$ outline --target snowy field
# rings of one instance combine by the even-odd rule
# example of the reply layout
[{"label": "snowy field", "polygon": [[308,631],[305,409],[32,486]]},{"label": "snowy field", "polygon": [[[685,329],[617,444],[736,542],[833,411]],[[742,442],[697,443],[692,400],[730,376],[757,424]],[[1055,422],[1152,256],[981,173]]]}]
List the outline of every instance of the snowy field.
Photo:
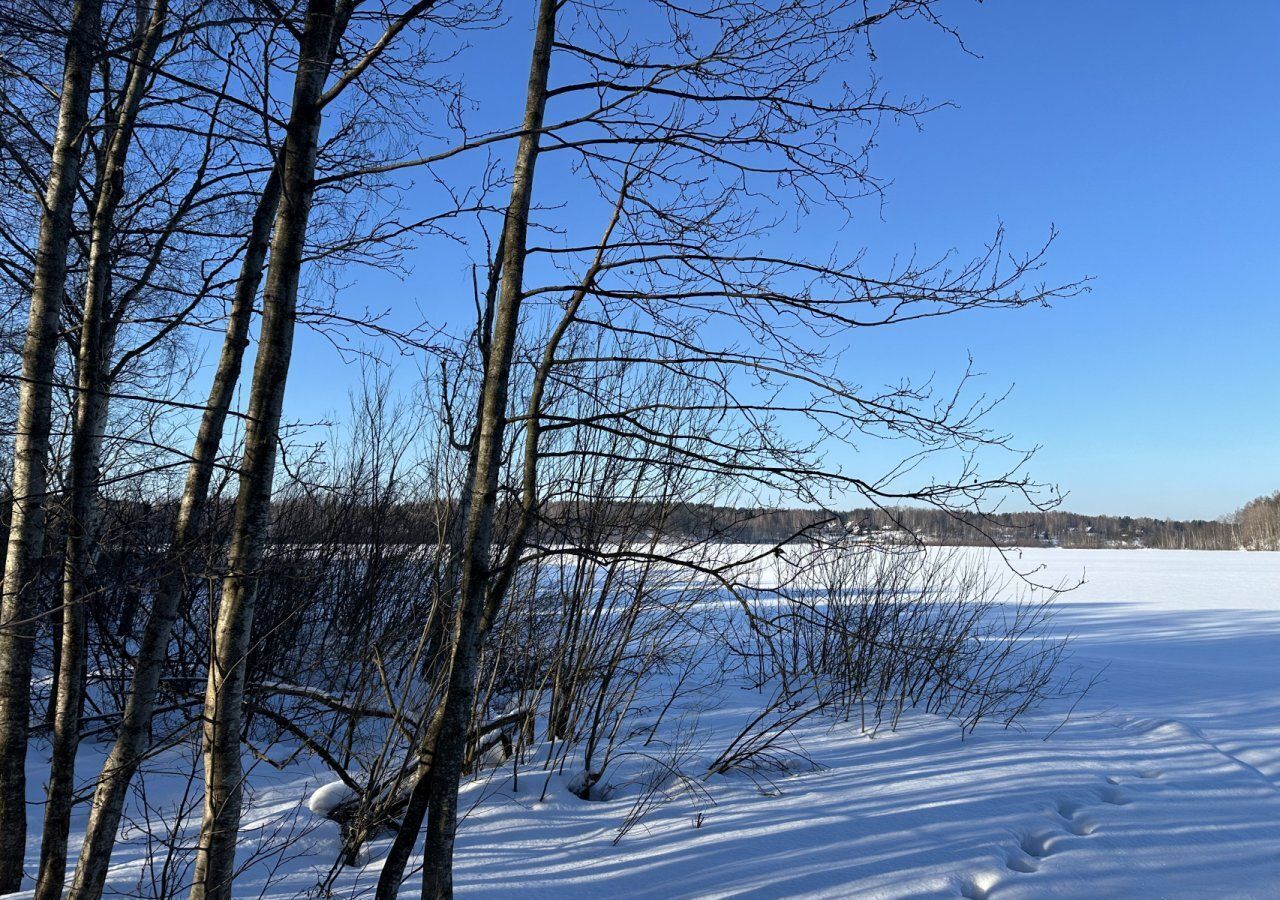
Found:
[{"label": "snowy field", "polygon": [[[1102,678],[1076,708],[1041,709],[1014,732],[987,725],[962,741],[955,726],[917,714],[871,740],[847,724],[808,722],[793,735],[812,763],[767,780],[718,775],[658,807],[615,843],[640,790],[622,783],[612,798],[588,803],[567,790],[567,776],[494,770],[464,787],[456,870],[460,895],[489,898],[703,897],[1014,898],[1274,898],[1280,896],[1280,553],[1036,550],[1021,553],[1020,567],[1044,567],[1040,580],[1088,579],[1058,602],[1057,627],[1074,635],[1074,663]],[[296,758],[279,770],[260,763],[253,768],[254,799],[246,820],[246,870],[236,896],[317,897],[314,887],[329,871],[338,845],[337,826],[306,809],[306,800],[326,778],[315,763]],[[713,755],[759,703],[759,696],[723,688],[718,696],[690,700],[688,754],[694,772],[699,753]],[[121,893],[152,897],[161,885],[181,883],[182,872],[164,870],[164,846],[133,831],[116,851],[113,884]],[[343,869],[326,897],[364,896],[376,880],[383,840],[364,869]],[[40,814],[38,781],[32,786],[30,869],[35,871]],[[167,763],[179,785],[195,759],[185,750],[173,750]],[[255,860],[251,848],[266,836],[289,852]],[[101,744],[83,749],[81,773],[97,772]],[[417,878],[411,874],[401,896],[416,897]],[[156,796],[156,814],[180,799]]]}]

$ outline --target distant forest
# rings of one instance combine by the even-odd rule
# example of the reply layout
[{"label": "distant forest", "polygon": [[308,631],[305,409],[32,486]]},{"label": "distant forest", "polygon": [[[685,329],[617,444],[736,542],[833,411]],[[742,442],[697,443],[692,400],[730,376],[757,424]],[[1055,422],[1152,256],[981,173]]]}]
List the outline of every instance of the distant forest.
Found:
[{"label": "distant forest", "polygon": [[[647,528],[677,538],[736,543],[773,544],[806,537],[848,535],[889,540],[917,539],[930,545],[1036,547],[1231,550],[1280,550],[1280,492],[1253,500],[1233,514],[1214,521],[1083,514],[1066,511],[1022,512],[960,518],[936,509],[918,507],[862,508],[834,512],[807,508],[772,509],[693,504],[662,508],[655,504],[599,501],[547,504],[534,529],[534,538],[545,545],[572,542],[586,535],[631,534]],[[277,545],[337,546],[355,544],[427,545],[448,539],[439,531],[439,506],[428,502],[368,503],[368,498],[336,493],[282,496],[276,505],[271,542]],[[173,501],[158,504],[119,501],[106,504],[107,543],[143,556],[158,546],[175,513]],[[230,517],[231,506],[220,499],[211,503],[211,518],[214,522]],[[51,543],[62,539],[56,523],[51,524]],[[7,520],[7,502],[0,506],[0,520]]]},{"label": "distant forest", "polygon": [[913,507],[883,509],[865,508],[830,514],[810,509],[769,510],[690,508],[683,527],[692,533],[703,527],[724,539],[749,543],[774,543],[802,533],[850,533],[856,535],[913,535],[929,545],[981,545],[993,543],[1003,546],[1032,547],[1233,550],[1280,550],[1280,491],[1252,501],[1235,513],[1217,520],[1176,520],[1114,515],[1087,515],[1064,511],[1006,513],[961,519],[936,509]]}]

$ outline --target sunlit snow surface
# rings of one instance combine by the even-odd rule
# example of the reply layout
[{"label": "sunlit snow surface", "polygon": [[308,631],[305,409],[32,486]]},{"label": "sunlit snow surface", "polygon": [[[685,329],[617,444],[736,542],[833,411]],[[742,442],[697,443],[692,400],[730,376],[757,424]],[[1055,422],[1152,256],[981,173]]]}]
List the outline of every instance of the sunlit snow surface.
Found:
[{"label": "sunlit snow surface", "polygon": [[[586,803],[564,789],[567,776],[551,778],[544,803],[539,801],[546,775],[523,770],[516,791],[505,769],[464,786],[456,868],[458,892],[467,897],[764,897],[1173,898],[1280,897],[1280,553],[1024,550],[1015,563],[1045,581],[1087,578],[1087,583],[1059,601],[1057,626],[1075,636],[1074,663],[1103,677],[1064,723],[1065,707],[1040,712],[1016,732],[983,727],[961,742],[954,726],[916,715],[895,732],[867,739],[849,725],[809,724],[796,735],[816,767],[763,784],[743,776],[712,778],[705,796],[685,795],[661,807],[615,845],[618,826],[635,798],[624,783],[612,800]],[[251,772],[255,795],[246,823],[245,861],[258,841],[292,837],[290,854],[249,864],[236,896],[302,897],[329,869],[337,847],[337,827],[306,810],[306,799],[331,778],[313,761],[299,760],[280,772],[260,764]],[[702,699],[696,738],[713,757],[758,703],[757,695],[727,688]],[[116,855],[112,882],[122,892],[148,895],[163,852],[127,835]],[[345,869],[333,886],[333,897],[371,895],[385,842],[363,870]],[[103,748],[96,744],[81,754],[82,777],[95,773]],[[41,810],[33,804],[30,867],[34,872]],[[402,897],[418,897],[416,872],[405,884]],[[48,751],[37,741],[32,763]],[[175,750],[173,772],[187,763]],[[83,805],[73,826],[83,828]]]}]

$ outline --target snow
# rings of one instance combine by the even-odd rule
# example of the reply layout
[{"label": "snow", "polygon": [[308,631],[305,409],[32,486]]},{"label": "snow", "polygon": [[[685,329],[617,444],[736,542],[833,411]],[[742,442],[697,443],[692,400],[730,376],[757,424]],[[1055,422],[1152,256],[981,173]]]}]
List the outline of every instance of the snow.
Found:
[{"label": "snow", "polygon": [[[801,728],[791,771],[697,778],[694,790],[676,778],[653,778],[657,747],[622,758],[587,802],[568,790],[577,772],[551,775],[525,767],[514,784],[508,768],[492,770],[463,787],[460,808],[466,814],[457,845],[456,882],[460,896],[481,898],[708,897],[1011,898],[1275,898],[1280,886],[1280,553],[1044,549],[1023,551],[1014,562],[1042,581],[1089,579],[1058,602],[1057,626],[1074,635],[1074,663],[1101,678],[1080,704],[1042,710],[1010,732],[984,726],[962,741],[955,726],[920,714],[909,717],[898,731],[867,739],[852,724],[811,722]],[[254,793],[245,821],[245,860],[257,846],[288,837],[289,852],[249,864],[236,896],[301,897],[329,872],[338,847],[338,826],[320,818],[347,789],[302,755],[282,771],[259,765],[249,774]],[[664,733],[668,745],[680,743],[687,773],[699,774],[761,702],[753,692],[726,688],[693,697]],[[129,835],[114,857],[113,884],[127,893],[148,895],[144,873],[161,862]],[[385,842],[369,847],[366,867],[341,870],[332,896],[371,896]],[[622,838],[615,840],[646,779],[671,793]],[[147,782],[151,804],[180,803],[182,765],[199,765],[189,749],[183,763],[168,764],[174,784]],[[95,772],[104,747],[85,747],[81,772]],[[31,872],[38,856],[39,804],[32,806]],[[411,873],[401,896],[417,897],[416,876]],[[37,742],[33,764],[48,751]],[[72,827],[83,829],[83,806]]]},{"label": "snow", "polygon": [[356,793],[351,787],[341,780],[337,780],[323,785],[314,792],[307,801],[307,807],[315,814],[321,816],[327,816],[339,805],[355,797]]}]

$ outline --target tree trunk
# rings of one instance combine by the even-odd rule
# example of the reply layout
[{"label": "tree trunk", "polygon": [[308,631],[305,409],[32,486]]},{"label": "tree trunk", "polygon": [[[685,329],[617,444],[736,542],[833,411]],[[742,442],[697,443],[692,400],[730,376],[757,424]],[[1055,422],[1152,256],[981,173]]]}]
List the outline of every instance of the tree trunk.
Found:
[{"label": "tree trunk", "polygon": [[431,720],[422,738],[419,761],[416,767],[414,783],[399,827],[384,862],[375,891],[375,900],[395,900],[410,856],[419,836],[427,811],[432,785],[432,751],[437,742],[441,720],[437,714]]},{"label": "tree trunk", "polygon": [[92,217],[86,290],[77,355],[77,395],[67,491],[68,516],[62,588],[62,623],[50,775],[35,900],[58,900],[64,883],[80,718],[84,700],[86,617],[85,609],[98,541],[97,489],[102,445],[110,403],[110,364],[117,322],[110,308],[111,260],[115,215],[123,195],[126,165],[140,105],[152,78],[150,70],[167,15],[167,0],[157,0],[146,18],[137,24],[139,42],[127,74],[125,87],[111,123]]},{"label": "tree trunk", "polygon": [[45,194],[23,358],[12,485],[14,500],[6,557],[0,618],[0,893],[16,892],[21,887],[26,840],[26,795],[25,761],[28,742],[32,653],[35,637],[33,591],[43,544],[52,390],[61,306],[66,282],[67,253],[81,162],[93,66],[94,47],[100,29],[101,0],[75,0],[66,49],[57,128],[51,150],[51,166]]},{"label": "tree trunk", "polygon": [[263,318],[251,389],[238,495],[209,668],[204,711],[203,746],[206,784],[204,809],[190,900],[230,900],[236,841],[241,809],[243,772],[240,755],[243,691],[254,609],[255,580],[264,555],[280,418],[292,347],[299,277],[313,193],[319,129],[322,115],[321,98],[328,72],[331,44],[345,26],[345,16],[337,23],[334,0],[309,0],[291,109],[280,166],[282,197],[272,239],[263,300]]},{"label": "tree trunk", "polygon": [[453,650],[447,690],[441,708],[441,725],[432,756],[424,860],[422,897],[426,900],[452,898],[452,858],[457,822],[457,797],[473,705],[486,601],[491,585],[490,561],[499,476],[501,471],[512,359],[520,322],[527,229],[556,23],[557,0],[541,0],[528,81],[525,115],[513,173],[512,192],[504,224],[502,278],[486,366],[476,432],[475,461],[465,535],[459,606],[453,629]]},{"label": "tree trunk", "polygon": [[[108,408],[103,357],[109,353],[110,337],[101,335],[101,309],[87,303],[81,335],[79,384],[70,465],[66,550],[62,588],[62,620],[59,661],[50,772],[35,900],[58,900],[64,880],[80,718],[84,698],[86,617],[84,605],[88,594],[98,529],[95,490],[98,477],[101,445]],[[92,344],[100,345],[98,350],[86,350]]]},{"label": "tree trunk", "polygon": [[69,896],[70,900],[97,900],[101,897],[128,788],[147,750],[148,736],[171,632],[188,585],[187,560],[200,531],[224,426],[240,375],[253,307],[261,281],[274,219],[279,206],[280,184],[278,169],[273,171],[258,201],[228,319],[224,341],[193,450],[168,553],[136,659],[131,687],[115,742],[99,776],[89,822]]}]

